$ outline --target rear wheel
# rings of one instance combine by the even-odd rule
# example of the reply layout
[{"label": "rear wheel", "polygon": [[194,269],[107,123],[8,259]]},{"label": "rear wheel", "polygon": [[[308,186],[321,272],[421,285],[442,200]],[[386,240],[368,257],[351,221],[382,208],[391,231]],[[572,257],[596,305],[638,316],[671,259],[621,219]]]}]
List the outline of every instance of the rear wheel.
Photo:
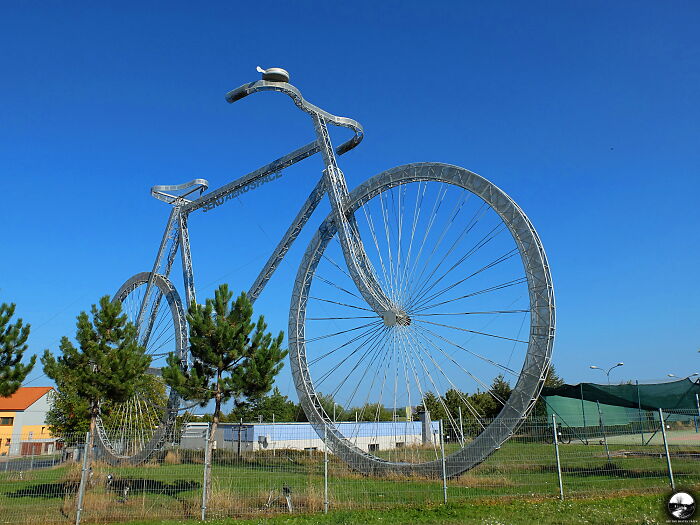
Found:
[{"label": "rear wheel", "polygon": [[123,312],[137,328],[139,341],[145,348],[152,361],[146,377],[137,394],[123,403],[102,406],[102,413],[97,423],[99,439],[106,459],[111,462],[139,463],[146,460],[155,452],[161,449],[167,440],[172,438],[181,398],[163,382],[160,371],[166,364],[166,357],[172,352],[180,357],[181,362],[187,362],[187,343],[185,317],[181,300],[177,291],[166,277],[158,274],[153,275],[151,292],[145,297],[151,272],[143,272],[133,276],[120,287],[112,300],[121,302]]}]

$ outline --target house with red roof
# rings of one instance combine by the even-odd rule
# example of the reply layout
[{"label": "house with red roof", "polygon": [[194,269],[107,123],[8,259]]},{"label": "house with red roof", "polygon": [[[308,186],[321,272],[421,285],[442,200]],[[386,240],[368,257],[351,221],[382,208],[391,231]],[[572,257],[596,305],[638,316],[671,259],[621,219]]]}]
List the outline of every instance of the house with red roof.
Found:
[{"label": "house with red roof", "polygon": [[46,415],[51,405],[52,387],[22,387],[9,397],[0,397],[0,456],[10,456],[44,454],[49,454],[55,452],[57,440],[51,435],[45,422]]}]

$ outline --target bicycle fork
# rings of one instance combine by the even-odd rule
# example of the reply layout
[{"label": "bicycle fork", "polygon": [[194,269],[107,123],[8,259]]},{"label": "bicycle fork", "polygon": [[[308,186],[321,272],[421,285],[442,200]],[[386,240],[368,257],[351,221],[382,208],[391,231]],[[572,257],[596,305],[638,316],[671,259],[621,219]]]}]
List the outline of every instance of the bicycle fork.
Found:
[{"label": "bicycle fork", "polygon": [[349,195],[345,178],[337,163],[334,149],[331,143],[326,122],[320,115],[314,115],[313,120],[319,146],[326,168],[324,172],[324,182],[331,204],[332,212],[343,254],[351,276],[363,298],[378,315],[382,317],[386,326],[403,325],[410,325],[410,317],[397,305],[392,302],[383,291],[373,267],[366,253],[353,211],[348,213]]}]

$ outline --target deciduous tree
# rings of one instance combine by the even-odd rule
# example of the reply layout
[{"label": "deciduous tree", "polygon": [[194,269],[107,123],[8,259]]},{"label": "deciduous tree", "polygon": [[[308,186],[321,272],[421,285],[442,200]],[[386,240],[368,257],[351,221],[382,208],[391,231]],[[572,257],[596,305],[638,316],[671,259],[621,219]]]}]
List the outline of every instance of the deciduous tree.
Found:
[{"label": "deciduous tree", "polygon": [[278,388],[274,387],[272,393],[254,398],[248,400],[233,409],[233,410],[228,416],[228,420],[238,422],[241,418],[245,421],[256,421],[261,418],[265,422],[270,422],[274,420],[276,422],[292,422],[296,421],[300,407],[286,396],[282,394]]}]

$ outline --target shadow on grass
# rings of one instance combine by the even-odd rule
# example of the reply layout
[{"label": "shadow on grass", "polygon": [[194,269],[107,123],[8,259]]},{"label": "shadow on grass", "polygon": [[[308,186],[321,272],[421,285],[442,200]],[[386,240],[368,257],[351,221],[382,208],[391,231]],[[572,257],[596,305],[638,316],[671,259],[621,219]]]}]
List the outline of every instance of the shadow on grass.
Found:
[{"label": "shadow on grass", "polygon": [[61,498],[75,494],[78,491],[79,483],[77,482],[68,481],[68,482],[45,483],[28,486],[13,492],[9,492],[4,494],[7,498],[33,497],[34,498]]},{"label": "shadow on grass", "polygon": [[[109,482],[105,484],[106,489],[122,496],[126,494],[132,495],[145,493],[157,495],[166,495],[177,499],[181,493],[197,489],[202,485],[198,482],[187,480],[177,480],[171,483],[167,483],[157,480],[138,478],[120,479],[114,478]],[[20,498],[24,497],[41,498],[60,498],[73,495],[78,491],[79,483],[70,481],[57,483],[47,483],[28,486],[13,492],[3,494],[9,498]]]},{"label": "shadow on grass", "polygon": [[[668,475],[666,469],[625,469],[611,462],[603,465],[593,466],[570,467],[562,466],[561,470],[563,475],[564,474],[580,477],[607,477],[620,478],[665,477]],[[546,472],[556,472],[556,466],[552,465],[540,466],[541,471]]]},{"label": "shadow on grass", "polygon": [[109,490],[121,493],[128,490],[129,494],[140,494],[144,493],[160,495],[167,495],[177,498],[181,493],[191,491],[199,488],[202,484],[191,480],[176,480],[171,483],[167,483],[157,480],[138,478],[133,478],[121,479],[115,478],[106,486]]}]

